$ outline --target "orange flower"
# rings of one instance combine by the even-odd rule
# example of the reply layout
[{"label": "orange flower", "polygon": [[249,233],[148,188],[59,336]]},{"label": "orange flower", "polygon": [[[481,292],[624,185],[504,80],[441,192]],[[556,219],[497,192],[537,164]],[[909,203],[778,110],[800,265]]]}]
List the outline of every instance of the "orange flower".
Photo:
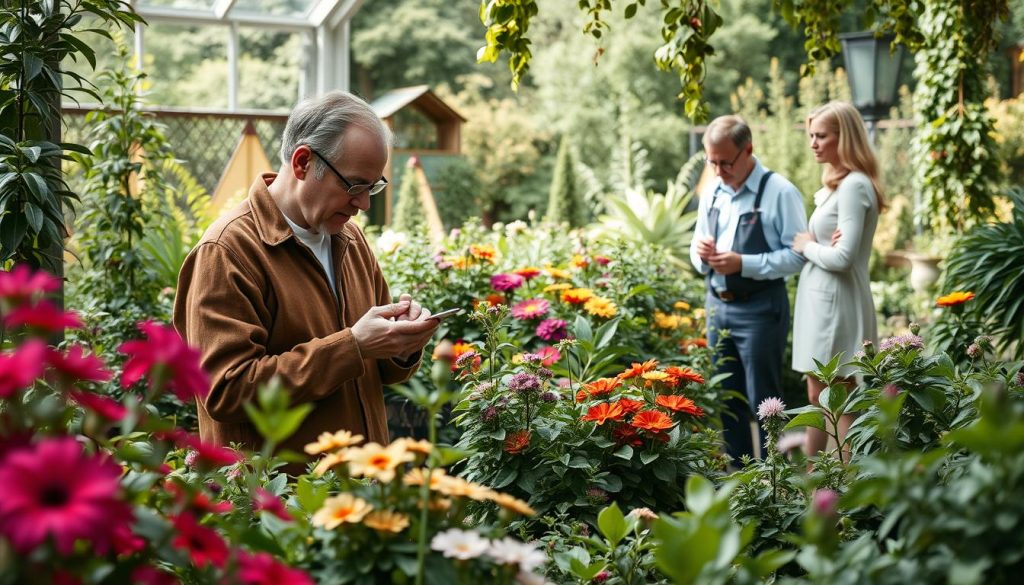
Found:
[{"label": "orange flower", "polygon": [[561,279],[571,279],[572,275],[567,271],[549,266],[544,268],[544,272],[554,278]]},{"label": "orange flower", "polygon": [[707,348],[707,340],[704,338],[690,338],[682,341],[679,345],[681,351],[686,355],[693,348]]},{"label": "orange flower", "polygon": [[654,410],[645,410],[636,414],[632,420],[632,426],[654,433],[657,433],[671,428],[674,424],[672,420],[669,416],[662,412]]},{"label": "orange flower", "polygon": [[562,291],[560,299],[564,302],[572,304],[583,304],[595,296],[591,289],[583,288],[575,288]]},{"label": "orange flower", "polygon": [[513,273],[523,277],[528,280],[533,278],[541,273],[541,269],[534,267],[526,267],[513,270]]},{"label": "orange flower", "polygon": [[612,437],[618,446],[627,444],[633,447],[638,447],[643,445],[643,439],[635,428],[624,424],[622,424],[615,428],[612,433]]},{"label": "orange flower", "polygon": [[621,385],[621,381],[616,378],[602,378],[584,385],[582,390],[577,393],[577,402],[581,402],[585,400],[589,397],[596,397],[605,395],[610,393]]},{"label": "orange flower", "polygon": [[646,372],[652,371],[657,368],[657,360],[652,359],[642,363],[632,363],[631,367],[618,375],[619,380],[624,380],[639,376]]},{"label": "orange flower", "polygon": [[625,414],[622,406],[618,403],[612,404],[606,403],[602,403],[592,407],[588,410],[587,414],[580,418],[584,421],[593,421],[600,425],[610,420],[615,421],[621,419]]},{"label": "orange flower", "polygon": [[604,318],[612,318],[617,312],[617,308],[614,302],[604,297],[595,296],[587,300],[584,305],[584,309],[590,314],[596,316]]},{"label": "orange flower", "polygon": [[507,436],[504,442],[504,451],[514,455],[520,453],[529,447],[531,437],[529,430],[520,430],[512,433]]},{"label": "orange flower", "polygon": [[951,307],[961,305],[974,298],[975,298],[975,294],[971,292],[956,291],[944,296],[939,297],[936,302],[937,306],[942,307]]},{"label": "orange flower", "polygon": [[493,263],[496,252],[495,248],[490,245],[470,245],[470,254],[475,258],[489,261]]},{"label": "orange flower", "polygon": [[622,398],[616,403],[622,407],[625,414],[631,414],[639,411],[647,404],[643,401],[640,401],[627,398]]},{"label": "orange flower", "polygon": [[705,379],[700,374],[690,368],[686,367],[682,368],[672,366],[665,368],[665,371],[668,375],[675,379],[676,382],[692,382],[698,384],[705,384]]},{"label": "orange flower", "polygon": [[578,254],[572,256],[570,261],[570,265],[574,268],[583,269],[589,266],[590,262],[586,257]]},{"label": "orange flower", "polygon": [[496,294],[489,294],[486,298],[487,303],[491,306],[496,306],[505,302],[505,298],[503,295],[494,293]]},{"label": "orange flower", "polygon": [[667,408],[675,412],[682,412],[700,417],[704,415],[702,409],[695,404],[692,400],[683,396],[675,395],[658,395],[655,402],[660,406]]}]

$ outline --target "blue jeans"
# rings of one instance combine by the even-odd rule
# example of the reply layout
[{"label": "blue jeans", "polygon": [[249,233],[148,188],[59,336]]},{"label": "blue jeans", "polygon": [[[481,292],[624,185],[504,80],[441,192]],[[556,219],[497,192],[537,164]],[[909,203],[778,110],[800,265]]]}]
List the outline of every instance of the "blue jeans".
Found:
[{"label": "blue jeans", "polygon": [[[755,412],[758,404],[767,397],[782,397],[782,373],[784,353],[790,322],[790,309],[786,287],[775,287],[756,294],[745,301],[723,302],[708,292],[706,299],[709,347],[715,348],[721,340],[721,345],[715,359],[716,373],[731,374],[722,382],[723,388],[735,391],[746,397],[746,401],[735,399],[727,400],[723,414],[724,436],[729,455],[736,459],[745,454],[754,456],[750,420],[756,420]],[[763,445],[764,431],[758,423],[759,436],[755,439]],[[720,330],[728,330],[728,336],[719,335]]]}]

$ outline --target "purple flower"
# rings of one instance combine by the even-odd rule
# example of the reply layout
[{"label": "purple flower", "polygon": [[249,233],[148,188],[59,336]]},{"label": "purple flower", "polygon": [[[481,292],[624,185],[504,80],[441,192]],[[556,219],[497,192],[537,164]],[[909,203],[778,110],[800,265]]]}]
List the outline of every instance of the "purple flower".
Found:
[{"label": "purple flower", "polygon": [[887,338],[882,342],[880,347],[881,351],[886,351],[895,348],[900,349],[923,348],[923,339],[917,335],[911,334],[904,334]]},{"label": "purple flower", "polygon": [[490,280],[491,287],[496,291],[501,292],[505,292],[514,290],[522,286],[525,281],[524,277],[513,273],[501,273],[492,276]]},{"label": "purple flower", "polygon": [[973,343],[966,349],[967,356],[971,358],[971,359],[975,359],[982,355],[983,351],[981,347],[977,343]]},{"label": "purple flower", "polygon": [[537,376],[527,372],[521,372],[512,376],[508,383],[508,388],[513,391],[521,393],[540,389],[541,381]]},{"label": "purple flower", "polygon": [[555,402],[559,400],[559,395],[553,391],[549,391],[541,394],[540,399],[545,402]]},{"label": "purple flower", "polygon": [[1020,387],[1024,387],[1024,370],[1020,370],[1015,377],[1015,384]]},{"label": "purple flower", "polygon": [[554,372],[548,368],[544,367],[540,367],[542,368],[538,368],[536,372],[538,376],[545,379],[549,379],[554,376]]},{"label": "purple flower", "polygon": [[837,510],[839,495],[834,491],[830,489],[819,489],[814,492],[812,499],[812,508],[815,513],[823,517],[829,517],[834,516]]},{"label": "purple flower", "polygon": [[499,411],[495,406],[490,406],[482,411],[481,418],[482,422],[487,423],[491,422],[499,415]]},{"label": "purple flower", "polygon": [[184,459],[184,464],[188,467],[194,467],[198,459],[198,452],[194,450],[190,450],[186,452]]},{"label": "purple flower", "polygon": [[480,355],[472,349],[461,354],[456,360],[455,364],[457,368],[465,368],[471,365],[476,358]]},{"label": "purple flower", "polygon": [[537,336],[546,341],[555,342],[565,339],[568,335],[567,330],[567,325],[566,321],[559,319],[546,319],[539,324],[536,329]]},{"label": "purple flower", "polygon": [[526,353],[521,355],[523,364],[536,364],[540,363],[544,360],[544,356],[536,353]]}]

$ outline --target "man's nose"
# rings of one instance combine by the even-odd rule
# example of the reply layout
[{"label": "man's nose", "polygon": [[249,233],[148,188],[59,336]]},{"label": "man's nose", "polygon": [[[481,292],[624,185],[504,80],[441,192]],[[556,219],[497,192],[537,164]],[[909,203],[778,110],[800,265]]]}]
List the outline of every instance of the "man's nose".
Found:
[{"label": "man's nose", "polygon": [[371,197],[368,191],[358,195],[352,197],[352,202],[355,207],[361,211],[365,212],[369,210],[371,202],[370,203]]}]

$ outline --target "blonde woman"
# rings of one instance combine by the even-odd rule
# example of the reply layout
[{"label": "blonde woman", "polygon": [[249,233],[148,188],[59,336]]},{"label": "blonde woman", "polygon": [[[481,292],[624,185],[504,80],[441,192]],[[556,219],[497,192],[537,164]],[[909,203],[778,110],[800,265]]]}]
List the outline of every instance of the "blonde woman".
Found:
[{"label": "blonde woman", "polygon": [[[879,213],[885,206],[883,192],[879,182],[877,161],[869,143],[863,120],[853,106],[844,102],[831,102],[814,110],[805,121],[810,147],[818,163],[823,165],[822,188],[814,196],[816,208],[809,221],[809,231],[797,234],[792,249],[807,259],[800,276],[796,299],[793,341],[793,369],[805,373],[816,369],[814,359],[825,364],[841,351],[848,360],[861,347],[864,340],[877,341],[876,315],[870,288],[868,264]],[[822,430],[808,429],[805,449],[809,456],[825,449],[827,436]],[[808,400],[816,406],[824,386],[818,379],[807,376]],[[853,418],[845,415],[840,422],[839,435],[843,440]],[[852,368],[846,367],[839,371],[848,387],[853,387]]]}]

